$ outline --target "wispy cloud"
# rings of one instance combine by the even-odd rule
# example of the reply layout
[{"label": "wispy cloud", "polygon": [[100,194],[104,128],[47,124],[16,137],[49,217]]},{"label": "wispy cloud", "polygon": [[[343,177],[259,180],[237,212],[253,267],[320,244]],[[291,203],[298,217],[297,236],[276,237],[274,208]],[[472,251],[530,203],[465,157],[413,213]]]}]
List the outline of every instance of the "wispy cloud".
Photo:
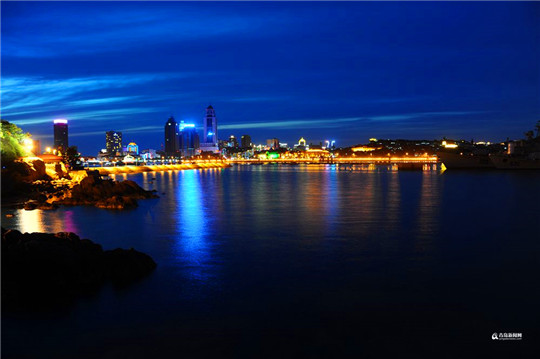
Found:
[{"label": "wispy cloud", "polygon": [[356,117],[350,118],[339,118],[317,119],[305,119],[287,120],[267,122],[259,122],[239,123],[219,126],[220,129],[245,129],[268,128],[277,128],[281,129],[296,128],[330,128],[339,126],[342,123],[359,121],[362,118]]},{"label": "wispy cloud", "polygon": [[409,121],[417,119],[429,117],[446,116],[452,117],[457,116],[471,115],[481,113],[483,111],[441,111],[439,112],[425,112],[389,115],[365,116],[338,118],[312,119],[296,119],[276,121],[266,122],[253,122],[230,124],[220,125],[220,129],[254,129],[265,128],[269,129],[276,128],[280,129],[315,128],[334,128],[339,127],[344,123],[384,121],[392,122]]},{"label": "wispy cloud", "polygon": [[[149,113],[160,111],[162,108],[150,107],[131,107],[127,108],[122,108],[101,110],[81,111],[64,111],[60,117],[68,118],[71,121],[87,120],[98,121],[108,121],[116,119],[123,119],[134,114]],[[17,120],[13,120],[12,122],[18,125],[22,126],[40,124],[51,123],[52,119],[51,117],[40,117],[36,118]]]},{"label": "wispy cloud", "polygon": [[82,107],[102,106],[108,104],[112,105],[131,102],[135,100],[142,101],[141,96],[137,95],[129,96],[115,96],[95,98],[95,91],[115,90],[129,87],[136,88],[136,86],[167,80],[191,77],[200,75],[192,72],[184,73],[161,73],[151,74],[147,73],[124,75],[110,75],[61,79],[51,79],[39,77],[6,77],[1,78],[2,92],[2,104],[1,108],[3,116],[20,116],[52,110],[58,111],[59,106],[64,111]]},{"label": "wispy cloud", "polygon": [[92,99],[80,100],[70,101],[69,104],[71,105],[78,106],[82,105],[83,106],[85,105],[106,104],[122,102],[131,101],[142,98],[140,97],[142,96],[121,96],[117,97],[99,98]]}]

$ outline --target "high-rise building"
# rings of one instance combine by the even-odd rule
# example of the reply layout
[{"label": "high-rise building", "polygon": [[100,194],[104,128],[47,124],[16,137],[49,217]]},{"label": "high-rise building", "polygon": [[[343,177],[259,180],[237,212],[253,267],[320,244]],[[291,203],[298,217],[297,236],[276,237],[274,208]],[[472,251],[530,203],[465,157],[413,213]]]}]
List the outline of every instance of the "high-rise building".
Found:
[{"label": "high-rise building", "polygon": [[215,111],[212,106],[208,106],[206,110],[206,115],[203,121],[203,130],[204,128],[203,137],[203,143],[201,143],[201,150],[205,151],[218,152],[219,150],[218,146],[217,119],[215,113]]},{"label": "high-rise building", "polygon": [[197,154],[199,150],[200,145],[199,136],[197,132],[194,124],[183,124],[183,128],[180,134],[180,147],[182,156],[187,157],[191,157]]},{"label": "high-rise building", "polygon": [[250,135],[242,135],[241,138],[241,147],[244,148],[251,148],[252,146],[251,139]]},{"label": "high-rise building", "polygon": [[107,153],[114,155],[121,154],[122,150],[122,134],[121,132],[113,131],[110,131],[106,132],[106,149]]},{"label": "high-rise building", "polygon": [[61,152],[68,148],[68,121],[64,119],[55,119],[54,122],[54,147]]},{"label": "high-rise building", "polygon": [[275,149],[279,148],[279,140],[277,138],[273,138],[271,139],[267,139],[267,147]]},{"label": "high-rise building", "polygon": [[168,156],[176,156],[180,154],[179,131],[179,126],[172,115],[168,120],[165,125],[165,154]]}]

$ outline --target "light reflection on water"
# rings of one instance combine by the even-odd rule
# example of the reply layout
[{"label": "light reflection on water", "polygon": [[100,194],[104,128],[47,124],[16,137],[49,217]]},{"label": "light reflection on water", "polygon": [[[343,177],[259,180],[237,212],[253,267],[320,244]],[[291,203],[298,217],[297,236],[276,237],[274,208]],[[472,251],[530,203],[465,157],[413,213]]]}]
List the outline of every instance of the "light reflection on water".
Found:
[{"label": "light reflection on water", "polygon": [[[462,315],[460,325],[432,317],[449,334],[484,323],[479,318],[491,318],[484,327],[523,328],[540,297],[528,292],[529,283],[538,283],[537,259],[540,248],[537,239],[539,194],[537,190],[538,174],[489,172],[441,172],[432,166],[421,171],[399,171],[394,166],[265,165],[261,166],[238,166],[228,169],[153,172],[126,176],[148,189],[155,189],[161,198],[141,201],[137,210],[113,211],[84,207],[62,208],[52,212],[16,210],[13,218],[2,217],[2,226],[27,231],[73,231],[102,244],[105,249],[133,247],[151,255],[158,264],[157,272],[117,297],[104,295],[88,300],[63,321],[39,321],[30,319],[17,331],[11,321],[8,351],[24,354],[27,346],[25,338],[43,338],[32,347],[42,356],[42,351],[58,352],[67,343],[76,341],[83,347],[99,350],[95,343],[140,339],[136,328],[155,328],[143,335],[149,346],[159,348],[163,334],[181,332],[173,341],[196,330],[199,338],[239,334],[234,340],[249,345],[241,336],[265,332],[267,324],[280,334],[275,340],[314,328],[324,329],[333,327],[311,322],[326,317],[338,329],[343,321],[336,313],[344,313],[354,330],[379,323],[377,318],[366,325],[363,317],[372,310],[392,313],[405,306],[416,317],[429,322],[430,315],[414,308],[452,307],[477,316],[470,320]],[[518,305],[499,310],[509,298],[499,297],[500,293],[526,293]],[[381,332],[399,333],[401,328],[387,329],[393,322],[386,321]],[[78,357],[76,349],[65,350],[66,357]],[[323,332],[336,342],[340,339],[329,332]],[[511,275],[500,273],[502,269],[516,271]],[[77,334],[70,329],[78,324]]]},{"label": "light reflection on water", "polygon": [[[209,218],[203,197],[204,195],[201,188],[201,171],[198,170],[194,171],[182,171],[178,174],[178,184],[176,187],[176,209],[178,216],[176,220],[177,234],[175,249],[180,256],[177,262],[183,262],[189,265],[192,269],[193,276],[198,279],[204,279],[201,269],[204,264],[210,262],[209,257],[208,234]],[[169,180],[177,179],[173,177]]]}]

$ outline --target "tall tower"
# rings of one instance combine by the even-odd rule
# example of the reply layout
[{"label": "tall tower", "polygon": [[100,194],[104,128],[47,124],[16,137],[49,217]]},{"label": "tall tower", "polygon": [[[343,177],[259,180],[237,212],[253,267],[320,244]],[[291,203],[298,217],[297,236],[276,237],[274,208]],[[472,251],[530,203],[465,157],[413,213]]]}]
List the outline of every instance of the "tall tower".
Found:
[{"label": "tall tower", "polygon": [[215,111],[212,106],[208,106],[206,110],[206,115],[203,121],[203,125],[204,130],[203,135],[203,143],[201,143],[201,150],[204,151],[219,152],[218,144],[217,121]]},{"label": "tall tower", "polygon": [[53,121],[54,133],[54,147],[61,152],[64,152],[68,147],[68,121],[64,119],[57,119]]},{"label": "tall tower", "polygon": [[175,156],[179,155],[180,146],[179,145],[179,126],[172,115],[168,120],[165,125],[165,152],[167,156]]}]

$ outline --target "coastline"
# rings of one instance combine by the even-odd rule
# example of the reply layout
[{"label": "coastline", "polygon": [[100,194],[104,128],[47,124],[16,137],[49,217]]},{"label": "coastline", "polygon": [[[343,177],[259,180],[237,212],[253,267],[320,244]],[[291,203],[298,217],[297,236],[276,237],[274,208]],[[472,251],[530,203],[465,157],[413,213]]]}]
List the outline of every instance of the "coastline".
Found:
[{"label": "coastline", "polygon": [[233,166],[224,162],[210,162],[208,163],[198,163],[194,164],[190,163],[177,164],[173,165],[156,165],[134,166],[106,167],[102,167],[88,168],[90,170],[99,170],[100,175],[119,174],[125,174],[145,172],[155,172],[175,170],[203,169],[212,168],[225,168]]}]

